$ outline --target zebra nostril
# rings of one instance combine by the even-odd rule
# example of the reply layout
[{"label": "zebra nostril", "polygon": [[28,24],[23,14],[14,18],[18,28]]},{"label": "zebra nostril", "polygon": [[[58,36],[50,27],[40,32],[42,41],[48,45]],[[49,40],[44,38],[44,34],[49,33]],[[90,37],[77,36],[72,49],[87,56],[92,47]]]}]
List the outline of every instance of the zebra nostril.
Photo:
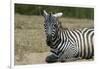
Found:
[{"label": "zebra nostril", "polygon": [[48,35],[47,38],[47,39],[51,41],[52,37],[52,35]]},{"label": "zebra nostril", "polygon": [[47,39],[46,42],[49,47],[53,46],[52,45],[52,42],[51,41]]},{"label": "zebra nostril", "polygon": [[50,44],[51,41],[49,37],[47,37],[47,40]]}]

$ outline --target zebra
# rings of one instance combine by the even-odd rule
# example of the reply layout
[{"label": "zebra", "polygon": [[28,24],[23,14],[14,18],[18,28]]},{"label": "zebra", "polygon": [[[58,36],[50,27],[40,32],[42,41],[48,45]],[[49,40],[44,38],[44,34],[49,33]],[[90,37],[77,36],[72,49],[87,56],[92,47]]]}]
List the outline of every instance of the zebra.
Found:
[{"label": "zebra", "polygon": [[64,14],[62,12],[54,14],[50,13],[47,13],[44,9],[43,13],[44,11],[44,24],[46,36],[46,42],[48,46],[49,46],[51,50],[50,50],[52,54],[51,54],[48,56],[47,56],[45,61],[48,63],[60,62],[77,61],[75,60],[85,59],[89,59],[93,58],[94,54],[94,47],[93,43],[94,35],[94,29],[92,28],[75,29],[71,29],[73,30],[66,28],[65,30],[62,26],[60,20],[59,22],[59,18]]}]

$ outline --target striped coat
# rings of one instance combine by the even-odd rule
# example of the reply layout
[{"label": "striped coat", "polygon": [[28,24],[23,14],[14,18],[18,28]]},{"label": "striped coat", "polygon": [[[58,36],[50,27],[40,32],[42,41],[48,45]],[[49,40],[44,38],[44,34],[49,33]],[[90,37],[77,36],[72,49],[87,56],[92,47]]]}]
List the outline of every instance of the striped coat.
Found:
[{"label": "striped coat", "polygon": [[61,24],[58,19],[58,17],[62,16],[62,13],[52,14],[48,14],[45,10],[44,12],[45,22],[44,27],[45,25],[45,30],[47,38],[46,43],[47,41],[47,44],[51,49],[52,54],[48,56],[47,55],[46,62],[50,62],[65,61],[71,61],[76,60],[81,58],[88,59],[93,57],[94,55],[93,39],[94,37],[94,29],[92,28],[90,28],[76,29],[72,30],[66,29],[66,30],[62,28]]}]

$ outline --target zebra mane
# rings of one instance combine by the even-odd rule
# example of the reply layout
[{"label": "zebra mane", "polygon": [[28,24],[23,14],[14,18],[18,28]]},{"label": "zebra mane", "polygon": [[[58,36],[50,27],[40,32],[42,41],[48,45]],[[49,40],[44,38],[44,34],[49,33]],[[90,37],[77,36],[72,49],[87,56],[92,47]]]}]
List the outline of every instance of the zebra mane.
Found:
[{"label": "zebra mane", "polygon": [[69,30],[69,29],[62,26],[62,22],[58,20],[58,25],[60,30]]}]

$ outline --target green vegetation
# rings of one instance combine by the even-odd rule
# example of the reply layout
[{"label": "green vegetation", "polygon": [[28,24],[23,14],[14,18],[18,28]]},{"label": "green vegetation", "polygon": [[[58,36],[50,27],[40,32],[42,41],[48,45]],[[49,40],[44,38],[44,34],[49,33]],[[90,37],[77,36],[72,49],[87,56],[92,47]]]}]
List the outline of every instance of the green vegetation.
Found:
[{"label": "green vegetation", "polygon": [[63,12],[64,15],[62,16],[66,17],[77,18],[81,18],[94,19],[94,8],[89,8],[75,7],[68,7],[54,6],[40,5],[34,5],[20,4],[15,4],[15,13],[17,13],[27,15],[42,15],[43,14],[43,10],[47,10],[46,11],[55,13],[59,12]]}]

